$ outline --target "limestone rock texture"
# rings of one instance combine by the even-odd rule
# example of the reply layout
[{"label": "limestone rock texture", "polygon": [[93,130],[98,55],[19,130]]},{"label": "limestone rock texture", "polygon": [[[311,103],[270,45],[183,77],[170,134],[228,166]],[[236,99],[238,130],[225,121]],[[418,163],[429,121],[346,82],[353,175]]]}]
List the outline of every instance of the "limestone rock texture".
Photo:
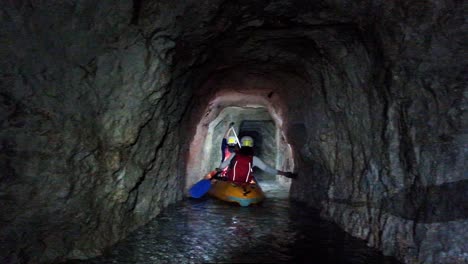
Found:
[{"label": "limestone rock texture", "polygon": [[159,22],[154,21],[165,35],[149,36],[132,23],[134,6],[131,1],[6,1],[1,8],[0,112],[1,118],[0,139],[0,196],[1,202],[0,263],[34,263],[58,261],[68,258],[86,258],[100,254],[104,248],[123,238],[129,232],[153,218],[168,204],[182,198],[183,175],[178,173],[179,133],[178,127],[190,96],[181,85],[173,85],[174,72],[171,51],[176,44],[171,39],[172,26],[176,18],[158,16]]},{"label": "limestone rock texture", "polygon": [[19,1],[4,1],[0,7],[0,194],[0,263],[47,263],[94,256],[155,216],[167,205],[181,199],[188,186],[199,179],[203,167],[195,162],[202,150],[210,124],[227,107],[264,107],[271,115],[284,156],[275,164],[283,169],[296,169],[300,176],[291,183],[291,198],[320,209],[323,217],[338,223],[347,232],[368,241],[369,245],[406,263],[466,263],[468,258],[468,180],[466,156],[468,152],[466,70],[466,25],[462,0],[387,1],[383,0],[325,0],[321,1],[285,0],[232,1],[214,0],[160,1],[153,0],[113,1]]}]

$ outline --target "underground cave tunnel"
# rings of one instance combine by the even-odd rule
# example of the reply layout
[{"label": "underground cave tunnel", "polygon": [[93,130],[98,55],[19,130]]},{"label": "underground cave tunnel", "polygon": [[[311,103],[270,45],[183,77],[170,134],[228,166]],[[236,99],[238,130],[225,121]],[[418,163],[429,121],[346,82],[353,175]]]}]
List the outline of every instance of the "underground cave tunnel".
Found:
[{"label": "underground cave tunnel", "polygon": [[[55,263],[74,259],[92,259],[122,240],[118,247],[128,254],[137,253],[143,236],[148,243],[141,245],[141,250],[154,251],[141,262],[171,263],[159,253],[174,252],[174,259],[183,260],[174,251],[167,251],[164,245],[189,244],[186,263],[246,261],[236,257],[258,255],[257,263],[278,257],[275,261],[300,261],[304,250],[316,257],[313,249],[289,242],[298,241],[332,253],[337,263],[362,263],[363,254],[379,262],[384,254],[404,263],[468,263],[468,176],[466,171],[467,146],[466,25],[462,0],[437,0],[404,1],[358,0],[192,0],[187,1],[134,0],[92,1],[4,1],[0,8],[0,263]],[[219,160],[217,144],[227,122],[235,122],[237,131],[256,136],[262,158],[280,170],[293,170],[299,174],[293,181],[280,176],[262,177],[275,183],[265,184],[266,198],[262,206],[242,208],[218,203],[214,199],[187,199],[187,190]],[[197,255],[196,241],[211,241],[204,226],[205,218],[225,219],[231,229],[211,225],[225,244],[233,237],[238,246],[251,240],[262,243],[252,243],[248,250],[241,247],[217,260],[215,250]],[[184,240],[183,235],[174,231],[171,235],[160,228],[165,225],[179,231],[177,223],[200,235],[197,240]],[[314,242],[314,234],[325,241],[325,249]],[[268,248],[276,251],[268,256],[260,254]],[[239,219],[246,219],[247,227],[239,225]],[[268,227],[276,227],[274,235]]]}]

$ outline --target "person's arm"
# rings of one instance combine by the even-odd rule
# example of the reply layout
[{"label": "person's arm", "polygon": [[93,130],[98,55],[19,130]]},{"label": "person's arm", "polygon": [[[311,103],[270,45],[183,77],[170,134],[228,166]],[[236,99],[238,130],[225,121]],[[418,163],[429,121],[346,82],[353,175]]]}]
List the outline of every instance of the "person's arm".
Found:
[{"label": "person's arm", "polygon": [[279,171],[264,163],[261,159],[256,156],[253,157],[253,162],[252,166],[255,167],[257,167],[263,171],[264,171],[269,174],[274,175],[278,174]]},{"label": "person's arm", "polygon": [[223,137],[223,139],[226,139],[226,141],[230,133],[231,127],[229,127],[226,131]]},{"label": "person's arm", "polygon": [[272,175],[281,175],[290,178],[295,178],[296,174],[295,174],[291,172],[286,172],[279,170],[277,170],[273,168],[265,163],[259,158],[255,156],[253,158],[253,162],[252,166],[255,167],[257,167],[262,170]]},{"label": "person's arm", "polygon": [[223,138],[227,140],[228,137],[231,131],[231,130],[233,127],[235,123],[233,122],[232,121],[229,125],[229,126],[224,135]]},{"label": "person's arm", "polygon": [[228,166],[235,155],[234,153],[233,155],[232,155],[227,159],[224,161],[219,165],[219,169],[221,169],[222,170]]},{"label": "person's arm", "polygon": [[227,141],[229,135],[231,131],[231,129],[234,125],[234,122],[232,122],[229,124],[229,128],[226,131],[223,137],[221,145],[221,153],[222,157],[221,161],[224,161],[225,157],[226,154],[225,154],[227,146],[228,146]]}]

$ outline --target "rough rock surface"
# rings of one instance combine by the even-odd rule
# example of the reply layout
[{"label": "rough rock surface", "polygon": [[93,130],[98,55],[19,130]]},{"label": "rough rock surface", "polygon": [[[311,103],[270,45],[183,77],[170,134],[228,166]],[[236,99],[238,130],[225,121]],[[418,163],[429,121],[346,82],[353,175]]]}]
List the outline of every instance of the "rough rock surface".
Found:
[{"label": "rough rock surface", "polygon": [[167,36],[155,37],[151,40],[131,23],[133,7],[131,1],[85,1],[73,2],[52,1],[40,3],[36,1],[7,1],[1,6],[0,89],[0,196],[1,200],[0,263],[36,263],[69,258],[86,258],[101,253],[102,249],[124,237],[127,233],[157,215],[162,207],[182,197],[182,175],[178,174],[179,134],[177,127],[185,110],[190,94],[181,95],[183,87],[172,85],[172,59],[169,51],[176,44]]},{"label": "rough rock surface", "polygon": [[[162,207],[183,197],[185,167],[190,159],[189,143],[203,139],[203,117],[219,113],[222,107],[252,103],[266,106],[284,135],[282,139],[292,145],[294,162],[300,173],[292,185],[292,197],[322,210],[324,216],[338,223],[351,234],[365,239],[373,246],[408,263],[463,263],[468,261],[468,177],[466,173],[467,137],[465,55],[464,34],[466,30],[462,1],[386,1],[382,0],[342,1],[265,0],[251,1],[192,0],[188,1],[84,1],[75,3],[58,1],[38,3],[31,1],[6,1],[0,8],[0,171],[0,262],[46,262],[93,256],[157,214]],[[229,100],[216,103],[221,96],[231,96]],[[282,166],[292,167],[291,160],[285,159]]]}]

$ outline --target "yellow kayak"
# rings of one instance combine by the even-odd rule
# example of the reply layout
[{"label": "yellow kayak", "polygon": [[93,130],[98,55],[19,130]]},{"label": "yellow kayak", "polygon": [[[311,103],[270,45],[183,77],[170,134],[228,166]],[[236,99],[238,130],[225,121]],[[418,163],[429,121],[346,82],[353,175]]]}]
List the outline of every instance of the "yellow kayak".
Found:
[{"label": "yellow kayak", "polygon": [[233,182],[225,181],[221,181],[212,181],[212,185],[208,193],[212,196],[224,201],[230,202],[237,203],[242,206],[247,206],[258,203],[264,200],[265,196],[262,190],[259,185],[255,184],[237,184]]}]

